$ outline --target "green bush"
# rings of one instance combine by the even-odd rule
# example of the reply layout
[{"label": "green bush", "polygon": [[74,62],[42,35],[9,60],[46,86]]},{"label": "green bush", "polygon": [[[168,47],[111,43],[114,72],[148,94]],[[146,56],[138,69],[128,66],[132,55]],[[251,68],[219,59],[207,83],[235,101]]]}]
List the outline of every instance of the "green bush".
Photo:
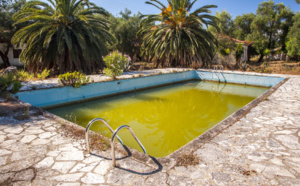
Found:
[{"label": "green bush", "polygon": [[266,56],[271,54],[271,53],[270,49],[266,49],[263,51],[263,55]]},{"label": "green bush", "polygon": [[11,84],[13,84],[11,91],[13,94],[17,93],[20,89],[22,86],[21,82],[19,81],[15,81]]},{"label": "green bush", "polygon": [[[236,56],[236,61],[239,61],[240,60],[243,53],[244,53],[244,49],[242,44],[238,44],[236,48],[236,53],[235,58]],[[247,60],[246,58],[245,60]]]},{"label": "green bush", "polygon": [[24,70],[21,70],[17,71],[17,75],[16,75],[19,80],[24,81],[32,80],[34,78],[34,74],[31,74],[23,69]]},{"label": "green bush", "polygon": [[116,79],[116,75],[117,76],[121,75],[126,67],[128,66],[129,60],[128,58],[124,56],[120,53],[117,51],[115,51],[109,54],[110,55],[105,56],[103,60],[104,60],[106,67],[106,68],[104,71],[105,75],[106,75],[112,78],[112,79]]},{"label": "green bush", "polygon": [[76,88],[81,87],[79,86],[87,84],[90,80],[89,77],[87,77],[83,74],[76,71],[72,73],[70,73],[68,72],[64,74],[59,75],[59,80],[63,85],[68,86],[70,85]]},{"label": "green bush", "polygon": [[[16,75],[18,79],[22,81],[26,81],[35,80],[36,78],[34,78],[34,74],[28,72],[23,69],[24,70],[20,70],[16,73],[18,74]],[[44,70],[40,73],[37,73],[37,80],[38,78],[39,80],[43,80],[45,79],[49,76],[50,72],[51,71],[46,69]]]},{"label": "green bush", "polygon": [[43,80],[47,78],[50,74],[50,70],[45,69],[45,70],[42,71],[42,73],[38,73],[37,76],[39,80]]},{"label": "green bush", "polygon": [[20,88],[22,87],[21,82],[18,81],[16,75],[15,75],[11,73],[9,74],[5,74],[1,76],[0,77],[0,86],[1,94],[8,91],[9,88],[11,87],[11,88],[10,92],[14,93],[14,94],[19,91]]},{"label": "green bush", "polygon": [[222,48],[221,48],[219,52],[222,56],[229,56],[231,52],[229,48],[226,49]]}]

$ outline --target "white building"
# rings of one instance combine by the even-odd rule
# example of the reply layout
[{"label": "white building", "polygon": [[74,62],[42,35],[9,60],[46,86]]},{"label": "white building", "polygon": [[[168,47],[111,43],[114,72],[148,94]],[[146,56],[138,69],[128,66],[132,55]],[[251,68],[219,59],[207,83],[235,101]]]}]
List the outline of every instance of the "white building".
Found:
[{"label": "white building", "polygon": [[[9,61],[11,66],[23,66],[23,63],[20,62],[19,56],[22,50],[21,48],[11,47],[9,49],[8,55]],[[6,49],[7,44],[5,43],[0,43],[0,50],[4,52]],[[0,58],[0,65],[3,64],[3,61],[1,57]]]}]

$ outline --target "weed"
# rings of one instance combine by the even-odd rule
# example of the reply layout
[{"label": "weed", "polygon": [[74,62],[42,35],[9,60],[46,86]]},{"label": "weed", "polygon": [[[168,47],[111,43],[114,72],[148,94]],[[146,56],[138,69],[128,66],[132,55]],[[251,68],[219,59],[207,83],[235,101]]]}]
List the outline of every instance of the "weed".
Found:
[{"label": "weed", "polygon": [[13,117],[17,120],[26,120],[30,118],[30,107],[25,107],[23,111],[24,112],[19,112],[17,116]]},{"label": "weed", "polygon": [[65,118],[70,121],[74,123],[78,124],[77,118],[75,114],[71,113],[70,115],[66,115]]},{"label": "weed", "polygon": [[193,154],[183,154],[179,156],[177,160],[177,164],[175,164],[179,166],[183,166],[187,167],[189,165],[195,165],[199,164],[199,160],[197,156]]},{"label": "weed", "polygon": [[199,63],[193,62],[190,66],[191,68],[196,70],[197,69],[201,68],[202,65]]},{"label": "weed", "polygon": [[144,75],[142,74],[137,74],[136,77],[142,77]]},{"label": "weed", "polygon": [[[111,147],[108,139],[104,137],[99,134],[92,133],[90,136],[90,148],[93,150],[102,150],[104,151]],[[79,140],[85,139],[85,130],[71,125],[66,124],[62,124],[61,127],[61,129],[63,133],[63,135],[74,138],[75,139],[81,139]]]}]

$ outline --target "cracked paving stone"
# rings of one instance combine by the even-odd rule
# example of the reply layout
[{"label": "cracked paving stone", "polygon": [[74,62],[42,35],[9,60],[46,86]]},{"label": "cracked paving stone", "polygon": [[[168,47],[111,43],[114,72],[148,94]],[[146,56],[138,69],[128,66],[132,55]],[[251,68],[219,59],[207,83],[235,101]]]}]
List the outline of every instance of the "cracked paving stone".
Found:
[{"label": "cracked paving stone", "polygon": [[62,173],[66,173],[77,163],[73,161],[74,162],[57,162],[53,165],[52,169],[56,170]]},{"label": "cracked paving stone", "polygon": [[130,184],[131,182],[132,181],[133,181],[136,176],[135,174],[128,174],[128,172],[126,171],[115,168],[116,169],[111,170],[107,177],[108,178],[107,183],[109,184],[126,185]]},{"label": "cracked paving stone", "polygon": [[25,143],[29,143],[38,137],[34,135],[26,135],[28,136],[24,136],[20,141],[20,142]]},{"label": "cracked paving stone", "polygon": [[56,160],[83,160],[84,158],[83,151],[71,151],[69,152],[62,152],[57,156]]},{"label": "cracked paving stone", "polygon": [[105,180],[103,176],[93,173],[89,173],[81,179],[82,182],[88,184],[98,184],[105,183]]},{"label": "cracked paving stone", "polygon": [[20,133],[24,130],[23,127],[10,127],[12,128],[8,128],[3,131],[6,133],[19,134]]},{"label": "cracked paving stone", "polygon": [[60,151],[51,151],[46,154],[47,156],[56,157],[59,155]]},{"label": "cracked paving stone", "polygon": [[268,138],[267,140],[266,147],[271,150],[283,150],[286,149],[275,140],[271,138]]},{"label": "cracked paving stone", "polygon": [[54,161],[53,157],[47,157],[41,161],[37,164],[34,166],[37,168],[47,168],[51,166],[53,166],[51,165],[55,162]]},{"label": "cracked paving stone", "polygon": [[0,138],[0,142],[1,144],[4,140],[5,142],[6,136],[2,135],[1,135]]},{"label": "cracked paving stone", "polygon": [[0,166],[7,164],[6,163],[7,157],[1,157],[0,155]]},{"label": "cracked paving stone", "polygon": [[59,183],[55,186],[79,186],[82,184],[78,183]]},{"label": "cracked paving stone", "polygon": [[50,142],[50,140],[46,139],[36,139],[30,143],[32,144],[30,145],[43,145],[51,143]]},{"label": "cracked paving stone", "polygon": [[294,178],[296,177],[287,170],[285,168],[273,165],[269,165],[261,163],[252,163],[250,167],[252,171],[253,170],[254,170],[260,173],[262,173],[268,177],[270,177],[279,176],[277,175],[288,177]]},{"label": "cracked paving stone", "polygon": [[278,140],[284,145],[291,149],[300,149],[299,138],[295,136],[289,135],[278,135],[274,137]]},{"label": "cracked paving stone", "polygon": [[7,155],[12,153],[13,152],[5,149],[0,149],[0,156]]},{"label": "cracked paving stone", "polygon": [[73,174],[66,174],[50,177],[46,179],[51,180],[52,180],[60,182],[72,182],[77,181],[85,174],[83,173],[75,173]]},{"label": "cracked paving stone", "polygon": [[75,168],[74,166],[73,169],[69,172],[72,173],[77,172],[81,169],[86,166],[86,164],[80,163],[76,165],[75,164]]},{"label": "cracked paving stone", "polygon": [[158,185],[162,186],[163,185],[168,185],[166,184],[167,178],[167,174],[165,173],[160,172],[158,173],[151,175],[146,179],[145,184],[146,185]]},{"label": "cracked paving stone", "polygon": [[226,154],[222,151],[213,145],[209,144],[206,144],[200,149],[196,151],[197,156],[201,159],[204,159],[210,162],[217,163],[223,163],[228,161],[227,158]]},{"label": "cracked paving stone", "polygon": [[30,181],[34,178],[35,174],[33,169],[28,169],[17,173],[16,174],[13,180],[16,181]]},{"label": "cracked paving stone", "polygon": [[48,138],[49,138],[55,135],[57,133],[51,132],[46,132],[41,134],[40,133],[39,138],[43,139]]},{"label": "cracked paving stone", "polygon": [[167,182],[169,185],[184,186],[190,186],[197,185],[189,178],[184,176],[174,175],[169,175]]},{"label": "cracked paving stone", "polygon": [[231,176],[229,174],[221,172],[217,171],[219,172],[213,172],[212,175],[213,180],[214,180],[218,183],[222,183],[231,181]]},{"label": "cracked paving stone", "polygon": [[99,165],[94,169],[94,172],[101,175],[105,175],[111,167],[111,162],[109,161],[101,161]]}]

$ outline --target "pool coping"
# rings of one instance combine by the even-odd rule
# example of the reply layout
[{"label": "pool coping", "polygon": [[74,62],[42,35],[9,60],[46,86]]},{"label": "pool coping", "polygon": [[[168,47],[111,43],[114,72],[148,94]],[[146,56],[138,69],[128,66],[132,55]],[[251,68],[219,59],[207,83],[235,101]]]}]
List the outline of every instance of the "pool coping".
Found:
[{"label": "pool coping", "polygon": [[[197,150],[206,143],[211,140],[220,133],[224,130],[232,125],[246,114],[259,103],[267,99],[267,98],[290,78],[286,77],[284,79],[264,93],[249,103],[220,122],[202,134],[183,146],[178,149],[172,153],[165,157],[159,158],[152,157],[129,147],[124,148],[120,143],[115,143],[116,150],[122,154],[127,155],[139,161],[145,162],[148,164],[155,166],[162,166],[167,169],[172,167],[176,165],[176,158],[183,154],[191,154]],[[65,124],[80,130],[85,130],[85,128],[73,123],[42,109],[38,107],[32,106],[41,110],[44,116],[52,119],[60,123],[64,123]],[[131,152],[128,155],[128,149]],[[274,75],[275,78],[279,76]]]}]

